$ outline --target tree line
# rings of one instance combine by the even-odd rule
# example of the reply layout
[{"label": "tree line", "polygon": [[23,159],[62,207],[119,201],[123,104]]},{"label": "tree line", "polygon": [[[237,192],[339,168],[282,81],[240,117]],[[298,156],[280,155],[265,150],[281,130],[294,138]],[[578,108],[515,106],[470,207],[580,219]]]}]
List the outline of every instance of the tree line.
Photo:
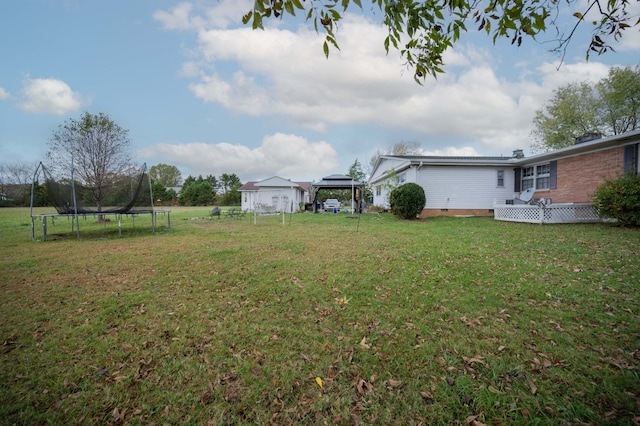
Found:
[{"label": "tree line", "polygon": [[211,175],[194,177],[190,175],[185,179],[179,195],[177,199],[180,205],[190,206],[209,205],[214,205],[237,206],[241,204],[241,195],[238,191],[242,184],[238,176],[234,173],[230,174],[224,173],[218,177]]}]

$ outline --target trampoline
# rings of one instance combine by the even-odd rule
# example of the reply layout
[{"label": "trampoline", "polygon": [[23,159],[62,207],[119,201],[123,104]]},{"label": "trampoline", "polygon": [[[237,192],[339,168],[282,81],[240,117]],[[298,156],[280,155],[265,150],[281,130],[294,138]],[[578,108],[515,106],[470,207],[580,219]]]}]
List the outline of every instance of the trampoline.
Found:
[{"label": "trampoline", "polygon": [[[167,228],[170,229],[170,210],[162,210],[154,209],[151,180],[145,163],[139,168],[133,167],[122,173],[103,174],[99,182],[86,182],[76,179],[72,167],[70,176],[55,177],[41,162],[36,169],[32,182],[30,208],[32,240],[35,240],[36,221],[41,220],[43,241],[47,240],[47,220],[53,221],[57,218],[71,218],[72,232],[77,233],[77,239],[81,238],[79,222],[79,218],[95,217],[99,221],[107,222],[109,216],[114,217],[118,224],[118,238],[122,235],[121,217],[130,217],[134,222],[137,215],[151,215],[151,226],[152,234],[156,229],[157,214],[167,215]],[[33,213],[34,197],[37,182],[42,174],[48,201],[50,207],[54,207],[56,212],[39,214]]]}]

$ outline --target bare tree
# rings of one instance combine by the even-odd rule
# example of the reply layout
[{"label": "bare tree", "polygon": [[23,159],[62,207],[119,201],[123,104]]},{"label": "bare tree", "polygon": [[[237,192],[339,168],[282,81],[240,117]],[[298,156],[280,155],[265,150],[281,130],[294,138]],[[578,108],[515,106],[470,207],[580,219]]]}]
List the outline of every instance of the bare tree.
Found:
[{"label": "bare tree", "polygon": [[69,119],[54,132],[49,142],[50,149],[47,155],[54,170],[70,177],[73,168],[74,179],[90,189],[90,193],[97,206],[97,210],[101,211],[103,201],[107,193],[107,188],[114,178],[124,174],[131,168],[130,142],[127,131],[112,121],[108,115],[101,113],[95,115],[85,112],[79,120]]},{"label": "bare tree", "polygon": [[411,141],[402,141],[395,144],[391,147],[391,155],[407,156],[410,155],[418,155],[422,152],[421,148],[421,144],[419,142]]},{"label": "bare tree", "polygon": [[28,199],[30,191],[30,187],[33,179],[33,175],[37,165],[23,162],[16,162],[12,163],[0,164],[0,199],[9,199],[20,205],[24,205]]}]

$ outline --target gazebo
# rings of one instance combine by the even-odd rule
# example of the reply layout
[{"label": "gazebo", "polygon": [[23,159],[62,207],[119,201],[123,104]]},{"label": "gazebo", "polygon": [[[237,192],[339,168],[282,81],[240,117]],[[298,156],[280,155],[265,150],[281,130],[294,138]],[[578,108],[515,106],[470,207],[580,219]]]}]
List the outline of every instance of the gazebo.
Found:
[{"label": "gazebo", "polygon": [[318,213],[320,202],[318,199],[318,192],[323,189],[332,189],[351,190],[352,196],[352,205],[354,209],[354,213],[360,213],[363,211],[364,203],[363,199],[364,197],[365,184],[361,182],[356,182],[351,176],[334,174],[323,178],[318,182],[311,183],[311,194],[310,198],[313,203],[313,212]]}]

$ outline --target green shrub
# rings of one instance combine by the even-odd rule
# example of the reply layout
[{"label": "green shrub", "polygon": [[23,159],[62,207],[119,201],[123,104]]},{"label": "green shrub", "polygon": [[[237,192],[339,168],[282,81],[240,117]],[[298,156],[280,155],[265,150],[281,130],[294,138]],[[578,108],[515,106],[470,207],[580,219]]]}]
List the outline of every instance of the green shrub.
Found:
[{"label": "green shrub", "polygon": [[598,186],[594,194],[594,203],[601,216],[607,218],[616,219],[619,226],[640,226],[640,175],[629,173],[622,177],[615,179],[610,179],[605,181]]},{"label": "green shrub", "polygon": [[426,197],[423,189],[420,185],[413,183],[407,183],[396,188],[391,192],[389,200],[392,211],[395,215],[405,219],[415,219],[420,214],[426,203]]}]

